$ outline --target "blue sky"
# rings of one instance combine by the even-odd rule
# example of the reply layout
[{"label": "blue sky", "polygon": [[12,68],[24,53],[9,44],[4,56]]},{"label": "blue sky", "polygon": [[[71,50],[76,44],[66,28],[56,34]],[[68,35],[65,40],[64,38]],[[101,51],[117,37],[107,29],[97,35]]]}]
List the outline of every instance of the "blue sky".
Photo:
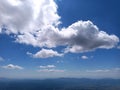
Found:
[{"label": "blue sky", "polygon": [[119,5],[120,2],[117,0],[75,0],[40,0],[42,1],[36,0],[27,1],[29,0],[22,1],[20,0],[9,0],[7,1],[0,1],[0,27],[1,25],[0,34],[0,77],[15,78],[56,78],[60,77],[91,78],[119,78],[120,70],[120,60],[119,62],[120,54],[120,45],[119,41],[120,35],[119,29],[120,24],[119,22],[120,18]]}]

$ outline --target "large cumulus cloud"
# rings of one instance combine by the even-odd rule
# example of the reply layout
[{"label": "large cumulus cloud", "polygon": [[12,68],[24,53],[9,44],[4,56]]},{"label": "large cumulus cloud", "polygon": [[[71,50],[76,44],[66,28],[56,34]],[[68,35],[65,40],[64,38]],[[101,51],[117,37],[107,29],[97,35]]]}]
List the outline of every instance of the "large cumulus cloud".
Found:
[{"label": "large cumulus cloud", "polygon": [[73,52],[81,52],[93,50],[97,48],[103,48],[107,49],[112,48],[119,42],[119,38],[118,37],[114,35],[110,35],[103,31],[100,31],[99,28],[90,21],[79,21],[75,23],[68,27],[66,31],[69,32],[67,31],[71,31],[72,33],[68,40],[69,42],[68,48],[66,49],[67,53],[68,51]]},{"label": "large cumulus cloud", "polygon": [[[9,0],[3,1],[4,0],[0,1],[0,24],[1,28],[0,33],[12,34],[16,34],[15,35],[16,42],[34,46],[34,47],[38,47],[42,48],[44,47],[51,48],[51,49],[55,47],[64,46],[64,53],[69,53],[67,52],[76,53],[85,52],[97,49],[97,48],[101,48],[108,49],[115,47],[119,41],[119,39],[118,37],[114,35],[110,35],[104,31],[101,30],[95,25],[90,21],[85,21],[79,20],[81,21],[76,22],[69,26],[68,27],[59,29],[58,26],[60,23],[60,17],[57,12],[57,5],[54,0],[12,0],[14,1]],[[55,53],[52,57],[55,55],[55,56],[59,56],[59,53],[56,52],[58,51],[52,51],[58,54],[57,55]],[[34,56],[39,53],[41,54],[42,51],[40,51],[34,55],[32,54]]]},{"label": "large cumulus cloud", "polygon": [[60,23],[59,20],[60,17],[59,16],[57,13],[57,6],[53,0],[1,0],[0,3],[0,26],[5,28],[7,29],[6,31],[2,30],[1,32],[4,32],[8,34],[12,33],[16,34],[20,33],[24,34],[22,33],[34,32],[45,27],[49,24],[50,25],[56,25]]}]

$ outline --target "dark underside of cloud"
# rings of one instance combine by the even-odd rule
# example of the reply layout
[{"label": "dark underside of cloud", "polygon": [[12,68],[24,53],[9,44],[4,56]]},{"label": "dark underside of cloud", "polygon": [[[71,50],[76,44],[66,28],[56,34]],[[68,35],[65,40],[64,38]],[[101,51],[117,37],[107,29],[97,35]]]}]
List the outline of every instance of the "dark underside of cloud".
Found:
[{"label": "dark underside of cloud", "polygon": [[[8,0],[1,0],[0,3],[0,27],[1,25],[0,33],[10,34],[14,34],[15,36],[15,42],[19,43],[23,43],[29,45],[31,45],[35,47],[40,47],[41,50],[34,54],[28,52],[27,54],[28,54],[35,58],[45,58],[57,56],[62,56],[67,53],[69,52],[73,53],[77,53],[86,52],[98,49],[98,48],[109,49],[114,47],[118,44],[119,40],[119,38],[115,35],[110,35],[104,31],[100,30],[97,26],[92,23],[92,21],[84,21],[80,20],[65,28],[63,28],[59,29],[58,27],[61,22],[60,19],[61,17],[58,15],[57,10],[58,7],[54,0],[40,0],[42,1],[36,0],[38,1],[32,0],[16,0],[12,1]],[[61,51],[65,51],[63,53],[59,53],[51,49],[55,48],[60,46],[64,46],[65,48]],[[46,48],[48,49],[44,49],[44,47]]]}]

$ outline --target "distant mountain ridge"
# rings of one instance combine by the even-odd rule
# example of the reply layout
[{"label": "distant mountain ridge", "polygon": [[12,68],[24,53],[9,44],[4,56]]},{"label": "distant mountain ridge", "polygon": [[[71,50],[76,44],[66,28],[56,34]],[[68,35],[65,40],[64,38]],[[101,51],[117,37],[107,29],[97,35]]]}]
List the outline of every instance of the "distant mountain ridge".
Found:
[{"label": "distant mountain ridge", "polygon": [[120,90],[120,79],[96,79],[80,78],[66,78],[50,79],[46,79],[42,80],[38,79],[11,79],[2,78],[1,80],[0,78],[0,90]]}]

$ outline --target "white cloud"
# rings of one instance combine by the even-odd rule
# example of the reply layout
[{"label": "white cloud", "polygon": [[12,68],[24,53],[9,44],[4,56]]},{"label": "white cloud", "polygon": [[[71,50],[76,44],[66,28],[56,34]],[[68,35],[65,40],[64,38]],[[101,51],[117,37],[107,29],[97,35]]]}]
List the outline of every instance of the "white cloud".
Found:
[{"label": "white cloud", "polygon": [[82,57],[81,55],[81,59],[88,59],[88,57],[83,55]]},{"label": "white cloud", "polygon": [[93,72],[97,73],[102,72],[109,72],[111,70],[105,69],[103,70],[97,70],[89,71],[89,70],[86,72]]},{"label": "white cloud", "polygon": [[90,21],[78,21],[67,28],[67,32],[68,31],[73,33],[69,35],[70,39],[69,37],[69,45],[67,49],[66,50],[67,52],[71,52],[76,53],[89,51],[94,50],[98,48],[102,48],[107,49],[112,48],[119,42],[119,38],[117,36],[113,35],[109,35],[105,32],[104,31],[100,31],[96,25],[95,25]]},{"label": "white cloud", "polygon": [[35,58],[46,58],[50,57],[59,56],[60,57],[64,55],[62,54],[60,54],[56,51],[51,50],[53,49],[43,49],[41,50],[35,54],[34,54],[27,52],[28,55],[31,55]]},{"label": "white cloud", "polygon": [[39,70],[36,71],[40,72],[64,72],[65,70],[53,69],[43,69]]},{"label": "white cloud", "polygon": [[7,30],[2,32],[9,33],[13,33],[17,34],[18,33],[23,33],[21,34],[28,32],[35,31],[39,28],[41,27],[42,28],[46,27],[48,25],[54,25],[52,24],[56,25],[60,23],[59,21],[60,17],[57,13],[57,6],[55,2],[53,1],[55,0],[11,0],[13,1],[9,0],[4,0],[6,1],[0,1],[0,18],[1,18],[0,22],[0,26],[1,26],[5,25],[7,28]]},{"label": "white cloud", "polygon": [[46,58],[56,56],[62,56],[57,51],[53,51],[52,48],[61,46],[65,46],[64,51],[66,53],[70,52],[73,53],[78,53],[91,51],[99,48],[108,49],[115,47],[119,41],[119,39],[118,37],[114,35],[110,35],[103,31],[102,31],[95,25],[90,21],[85,21],[79,20],[81,21],[76,22],[69,26],[68,27],[59,29],[58,26],[60,22],[60,17],[57,12],[57,8],[58,8],[54,0],[12,0],[14,1],[8,0],[1,0],[0,3],[0,18],[1,18],[0,22],[0,26],[3,27],[1,31],[0,29],[0,33],[5,33],[9,34],[11,33],[15,34],[15,36],[16,42],[34,46],[34,47],[38,47],[42,48],[45,47],[50,48],[49,50],[43,49],[35,54],[34,53],[33,57],[38,58]]},{"label": "white cloud", "polygon": [[57,66],[53,65],[48,65],[44,66],[40,66],[38,67],[42,69],[51,68],[55,68]]},{"label": "white cloud", "polygon": [[40,67],[39,65],[39,70],[36,71],[41,72],[64,72],[65,70],[56,69],[56,66],[54,65],[44,65],[46,66],[41,65]]},{"label": "white cloud", "polygon": [[105,48],[107,49],[112,48],[119,42],[119,38],[117,36],[113,35],[109,35],[105,32],[103,31],[99,31],[98,27],[95,25],[90,21],[79,21],[71,25],[67,28],[63,28],[62,30],[58,30],[60,29],[53,27],[55,26],[50,26],[50,25],[45,28],[45,30],[39,30],[39,32],[34,32],[33,34],[29,33],[21,35],[18,35],[17,40],[17,42],[28,44],[32,44],[34,46],[42,47],[46,47],[50,48],[58,46],[67,46],[66,51],[67,52],[74,52],[72,53],[88,51],[93,50],[97,48]]},{"label": "white cloud", "polygon": [[[119,41],[119,38],[117,36],[113,35],[109,35],[105,32],[103,31],[99,31],[98,27],[95,25],[90,21],[79,21],[66,28],[61,29],[63,30],[59,30],[59,29],[52,26],[50,26],[44,30],[41,30],[35,34],[37,36],[31,35],[33,34],[27,35],[18,35],[17,41],[21,43],[32,44],[34,46],[42,47],[46,47],[51,48],[61,46],[66,46],[65,51],[65,53],[71,52],[74,53],[86,52],[94,50],[98,48],[109,49],[115,47]],[[30,39],[27,39],[28,38]]]},{"label": "white cloud", "polygon": [[4,61],[3,57],[0,56],[0,61]]},{"label": "white cloud", "polygon": [[103,73],[107,72],[105,73],[112,72],[120,72],[120,68],[114,68],[110,69],[103,69],[91,70],[87,70],[87,72],[96,73]]},{"label": "white cloud", "polygon": [[17,65],[9,64],[5,66],[2,66],[2,68],[7,69],[16,69],[20,70],[24,68],[22,67]]}]

